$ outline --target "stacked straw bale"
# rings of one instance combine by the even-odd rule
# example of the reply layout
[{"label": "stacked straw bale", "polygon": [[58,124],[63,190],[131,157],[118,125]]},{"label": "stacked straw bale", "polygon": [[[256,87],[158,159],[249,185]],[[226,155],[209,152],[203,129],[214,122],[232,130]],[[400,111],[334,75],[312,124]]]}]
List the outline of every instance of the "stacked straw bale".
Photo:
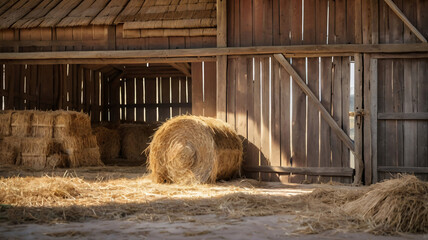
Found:
[{"label": "stacked straw bale", "polygon": [[212,118],[192,116],[180,116],[171,119],[163,124],[156,132],[148,149],[149,170],[154,181],[160,183],[180,183],[184,184],[203,183],[212,183],[217,180],[230,178],[239,172],[242,163],[243,151],[242,143],[236,132],[228,125],[220,120]]},{"label": "stacked straw bale", "polygon": [[96,137],[97,142],[99,147],[100,153],[101,158],[104,163],[109,160],[113,159],[118,158],[120,151],[120,138],[119,131],[116,129],[110,129],[106,127],[100,126],[98,126],[93,129],[93,133]]},{"label": "stacked straw bale", "polygon": [[146,155],[141,153],[149,146],[150,140],[153,135],[160,124],[153,123],[155,124],[124,124],[120,125],[119,129],[121,145],[121,152],[123,157],[129,160],[133,161],[137,161],[142,163],[146,163]]},{"label": "stacked straw bale", "polygon": [[34,111],[26,111],[4,111],[0,112],[0,139],[1,143],[0,152],[0,163],[20,165],[36,169],[63,167],[95,166],[102,165],[100,159],[99,152],[95,136],[92,135],[89,118],[86,114],[69,111],[56,111],[52,112]]}]

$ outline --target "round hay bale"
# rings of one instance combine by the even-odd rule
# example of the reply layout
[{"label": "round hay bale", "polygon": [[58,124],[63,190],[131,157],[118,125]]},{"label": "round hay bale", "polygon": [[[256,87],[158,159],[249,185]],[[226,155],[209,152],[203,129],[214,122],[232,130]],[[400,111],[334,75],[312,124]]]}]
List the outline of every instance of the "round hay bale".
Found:
[{"label": "round hay bale", "polygon": [[120,137],[121,141],[121,152],[123,157],[131,161],[137,161],[142,163],[146,163],[146,158],[145,154],[142,154],[145,149],[149,146],[150,140],[156,129],[158,125],[154,124],[122,124],[119,128]]},{"label": "round hay bale", "polygon": [[156,132],[150,145],[148,159],[149,164],[148,168],[154,181],[160,183],[181,183],[185,184],[200,183],[212,183],[220,179],[225,179],[233,177],[240,169],[242,161],[243,151],[242,143],[236,132],[228,125],[222,121],[214,118],[191,116],[180,116],[171,119],[163,124]]},{"label": "round hay bale", "polygon": [[396,179],[390,180],[372,185],[370,190],[357,200],[345,204],[343,208],[348,214],[359,217],[373,225],[372,227],[381,233],[407,232],[412,233],[428,233],[428,182],[424,182],[411,175],[406,175]]},{"label": "round hay bale", "polygon": [[117,129],[109,129],[105,127],[100,126],[93,129],[93,133],[96,137],[98,146],[99,148],[102,161],[105,162],[109,160],[114,159],[118,157],[120,152],[120,137],[119,133]]}]

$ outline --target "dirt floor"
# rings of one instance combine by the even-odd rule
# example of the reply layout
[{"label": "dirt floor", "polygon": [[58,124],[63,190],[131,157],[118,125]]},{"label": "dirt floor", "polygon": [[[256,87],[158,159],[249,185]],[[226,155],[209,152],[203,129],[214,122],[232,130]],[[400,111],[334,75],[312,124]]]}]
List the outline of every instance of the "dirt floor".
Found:
[{"label": "dirt floor", "polygon": [[[188,186],[153,184],[144,175],[145,167],[104,167],[73,169],[60,169],[48,171],[37,171],[9,166],[0,166],[0,239],[161,239],[325,239],[428,239],[428,234],[415,234],[375,235],[363,226],[357,225],[354,220],[340,219],[337,224],[329,225],[322,223],[337,215],[322,215],[327,211],[333,211],[322,205],[311,206],[305,203],[308,194],[318,189],[353,191],[361,189],[355,187],[339,185],[305,185],[258,182],[254,180],[243,179],[202,186]],[[45,189],[38,185],[46,185]]]}]

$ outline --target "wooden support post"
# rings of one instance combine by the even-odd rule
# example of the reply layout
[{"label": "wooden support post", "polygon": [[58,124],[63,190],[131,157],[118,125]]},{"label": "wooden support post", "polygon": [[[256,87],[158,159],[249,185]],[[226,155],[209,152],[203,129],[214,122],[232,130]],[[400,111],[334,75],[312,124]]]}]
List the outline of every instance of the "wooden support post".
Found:
[{"label": "wooden support post", "polygon": [[316,105],[316,106],[321,113],[321,115],[326,121],[332,129],[350,150],[355,153],[355,147],[353,142],[345,132],[338,126],[336,122],[314,94],[309,88],[300,76],[282,54],[275,54],[274,56],[278,61],[287,71],[293,78],[293,79],[302,90]]},{"label": "wooden support post", "polygon": [[[227,55],[223,56],[217,56],[216,73],[216,107],[216,113],[217,118],[226,121],[226,96],[227,74]],[[227,0],[217,0],[217,47],[227,47]]]},{"label": "wooden support post", "polygon": [[362,105],[363,91],[363,68],[362,55],[357,53],[354,57],[355,61],[355,74],[354,87],[355,99],[354,104],[355,112],[360,114],[355,117],[354,131],[355,135],[354,139],[355,149],[355,153],[354,157],[355,161],[355,170],[354,185],[360,185],[362,181],[363,169],[364,169],[363,156],[362,152],[363,148],[363,123],[364,113]]},{"label": "wooden support post", "polygon": [[378,107],[377,97],[378,93],[378,81],[377,83],[378,77],[377,69],[378,59],[370,59],[370,95],[371,93],[370,102],[370,111],[371,133],[371,147],[370,156],[372,164],[373,174],[373,179],[372,183],[376,183],[378,181],[377,158],[377,121],[378,117],[377,115],[378,111],[377,107]]},{"label": "wooden support post", "polygon": [[391,9],[404,23],[415,35],[418,39],[425,43],[427,43],[427,40],[420,32],[408,19],[404,14],[392,0],[384,0],[385,2]]}]

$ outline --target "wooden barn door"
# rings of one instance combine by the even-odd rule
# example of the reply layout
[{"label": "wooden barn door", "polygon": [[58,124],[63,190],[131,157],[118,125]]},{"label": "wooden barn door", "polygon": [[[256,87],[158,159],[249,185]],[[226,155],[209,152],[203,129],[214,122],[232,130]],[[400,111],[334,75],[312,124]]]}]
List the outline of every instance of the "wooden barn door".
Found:
[{"label": "wooden barn door", "polygon": [[371,153],[371,158],[373,169],[373,183],[386,179],[398,173],[411,173],[426,181],[428,180],[428,162],[427,158],[428,154],[428,58],[411,59],[389,58],[373,59],[370,64],[371,70],[370,82],[371,88],[371,136],[372,140]]},{"label": "wooden barn door", "polygon": [[[361,138],[362,128],[360,115],[361,105],[361,87],[353,87],[355,92],[351,96],[351,75],[350,67],[354,66],[356,70],[354,86],[361,85],[361,71],[357,70],[360,60],[360,56],[326,57],[321,58],[317,57],[285,59],[283,55],[257,57],[229,57],[228,64],[227,99],[227,122],[235,127],[240,135],[244,138],[245,158],[244,168],[249,176],[266,180],[280,180],[286,182],[326,182],[330,180],[351,183],[356,165],[350,162],[360,159],[362,142]],[[356,111],[350,108],[350,99],[352,97]],[[350,113],[357,112],[356,122],[351,118]],[[358,124],[351,136],[351,128],[354,122]],[[356,178],[357,183],[361,178]]]}]

